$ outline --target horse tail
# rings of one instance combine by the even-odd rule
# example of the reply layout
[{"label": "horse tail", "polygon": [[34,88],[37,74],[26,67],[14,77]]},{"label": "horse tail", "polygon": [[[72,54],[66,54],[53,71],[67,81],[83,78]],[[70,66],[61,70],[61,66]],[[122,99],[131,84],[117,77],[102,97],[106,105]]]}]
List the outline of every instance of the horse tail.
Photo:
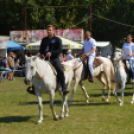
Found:
[{"label": "horse tail", "polygon": [[[113,80],[114,82],[114,68],[112,62],[111,63],[111,72],[112,82]],[[114,95],[115,89],[115,83],[113,82],[113,93]]]}]

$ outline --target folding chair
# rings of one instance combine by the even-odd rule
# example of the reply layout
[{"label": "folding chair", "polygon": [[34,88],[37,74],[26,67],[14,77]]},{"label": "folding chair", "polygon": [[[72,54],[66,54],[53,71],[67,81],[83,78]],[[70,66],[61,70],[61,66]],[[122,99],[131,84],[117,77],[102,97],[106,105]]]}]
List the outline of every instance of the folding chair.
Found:
[{"label": "folding chair", "polygon": [[5,70],[0,70],[0,82],[5,82],[7,75]]}]

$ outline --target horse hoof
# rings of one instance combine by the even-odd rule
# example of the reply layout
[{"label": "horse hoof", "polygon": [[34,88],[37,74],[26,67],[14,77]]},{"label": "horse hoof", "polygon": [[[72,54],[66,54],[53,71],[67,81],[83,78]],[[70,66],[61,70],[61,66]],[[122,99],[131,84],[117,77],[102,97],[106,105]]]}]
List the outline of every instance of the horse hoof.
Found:
[{"label": "horse hoof", "polygon": [[122,102],[121,104],[120,102],[119,106],[123,106]]},{"label": "horse hoof", "polygon": [[58,115],[56,115],[56,118],[53,119],[56,121],[58,121]]},{"label": "horse hoof", "polygon": [[37,124],[38,125],[42,123],[42,121],[38,121]]},{"label": "horse hoof", "polygon": [[133,101],[132,101],[129,103],[133,104]]},{"label": "horse hoof", "polygon": [[86,101],[86,103],[89,103],[89,101]]},{"label": "horse hoof", "polygon": [[63,117],[69,117],[69,115],[67,114]]},{"label": "horse hoof", "polygon": [[60,116],[61,121],[63,118],[64,120],[64,116]]},{"label": "horse hoof", "polygon": [[107,98],[106,102],[110,102],[109,101]]}]

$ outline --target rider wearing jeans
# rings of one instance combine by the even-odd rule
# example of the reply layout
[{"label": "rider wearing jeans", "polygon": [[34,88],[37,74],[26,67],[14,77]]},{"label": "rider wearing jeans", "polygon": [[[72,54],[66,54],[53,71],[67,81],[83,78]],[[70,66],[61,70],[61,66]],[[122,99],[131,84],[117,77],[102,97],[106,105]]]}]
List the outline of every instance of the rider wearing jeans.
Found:
[{"label": "rider wearing jeans", "polygon": [[93,64],[95,57],[96,42],[95,39],[94,40],[91,36],[91,34],[88,30],[86,33],[86,40],[85,40],[83,45],[84,55],[86,55],[88,58],[88,64],[91,76],[91,77],[88,78],[89,81],[93,83],[94,74],[93,73]]},{"label": "rider wearing jeans", "polygon": [[133,35],[129,34],[127,36],[127,43],[124,44],[122,48],[123,48],[124,52],[124,56],[123,59],[125,59],[129,61],[130,66],[130,70],[132,73],[132,81],[134,84],[134,67],[133,69],[134,61],[134,57],[133,59],[134,53],[134,43],[132,41],[132,36]]}]

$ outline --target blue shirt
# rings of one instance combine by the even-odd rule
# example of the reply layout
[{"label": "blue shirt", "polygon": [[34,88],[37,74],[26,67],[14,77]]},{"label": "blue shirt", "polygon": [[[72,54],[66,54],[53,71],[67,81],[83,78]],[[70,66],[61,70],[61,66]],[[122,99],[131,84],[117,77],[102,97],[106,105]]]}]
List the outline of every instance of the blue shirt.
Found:
[{"label": "blue shirt", "polygon": [[[84,54],[88,53],[94,48],[96,48],[96,43],[95,39],[92,38],[88,40],[86,39],[83,44]],[[95,56],[95,51],[91,54],[89,55],[91,56]]]},{"label": "blue shirt", "polygon": [[67,60],[70,60],[75,58],[70,54],[69,53],[66,57]]},{"label": "blue shirt", "polygon": [[1,60],[0,62],[0,66],[6,68],[6,64],[7,66],[6,61],[2,60]]}]

